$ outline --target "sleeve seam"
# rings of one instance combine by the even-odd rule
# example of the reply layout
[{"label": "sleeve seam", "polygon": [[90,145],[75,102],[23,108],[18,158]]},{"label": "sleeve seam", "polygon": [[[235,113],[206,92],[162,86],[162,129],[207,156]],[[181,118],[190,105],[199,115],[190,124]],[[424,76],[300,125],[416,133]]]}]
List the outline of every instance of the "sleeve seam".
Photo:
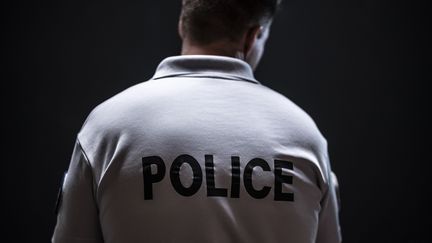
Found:
[{"label": "sleeve seam", "polygon": [[76,140],[81,152],[84,157],[84,159],[86,164],[89,168],[91,173],[92,179],[92,193],[94,200],[96,202],[96,206],[98,213],[99,211],[99,207],[97,199],[97,188],[98,184],[95,180],[95,177],[93,168],[90,162],[90,160],[81,143],[78,137],[77,136]]}]

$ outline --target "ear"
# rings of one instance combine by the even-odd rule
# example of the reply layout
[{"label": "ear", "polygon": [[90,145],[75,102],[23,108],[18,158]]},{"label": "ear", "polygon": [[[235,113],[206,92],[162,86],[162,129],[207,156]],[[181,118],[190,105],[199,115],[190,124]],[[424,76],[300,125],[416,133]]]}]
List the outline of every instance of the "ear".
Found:
[{"label": "ear", "polygon": [[243,52],[245,56],[248,56],[254,45],[255,41],[261,37],[263,30],[263,26],[257,25],[256,26],[250,27],[247,31],[245,35],[244,43]]},{"label": "ear", "polygon": [[180,16],[178,24],[178,33],[181,39],[183,40],[184,38],[183,24],[182,17]]}]

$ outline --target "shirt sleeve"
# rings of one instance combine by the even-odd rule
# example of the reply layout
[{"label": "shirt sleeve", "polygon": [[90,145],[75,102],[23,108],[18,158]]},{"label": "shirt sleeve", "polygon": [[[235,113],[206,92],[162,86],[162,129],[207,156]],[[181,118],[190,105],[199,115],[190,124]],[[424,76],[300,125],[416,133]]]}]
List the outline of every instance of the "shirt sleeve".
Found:
[{"label": "shirt sleeve", "polygon": [[61,189],[58,202],[57,221],[52,238],[52,243],[99,243],[103,242],[94,190],[95,185],[90,164],[78,140],[77,139],[73,152],[70,164]]},{"label": "shirt sleeve", "polygon": [[342,242],[342,238],[341,233],[339,222],[339,215],[340,205],[338,188],[338,184],[336,176],[333,172],[330,172],[329,178],[328,187],[321,202],[321,209],[319,217],[318,233],[317,234],[316,243],[338,243]]}]

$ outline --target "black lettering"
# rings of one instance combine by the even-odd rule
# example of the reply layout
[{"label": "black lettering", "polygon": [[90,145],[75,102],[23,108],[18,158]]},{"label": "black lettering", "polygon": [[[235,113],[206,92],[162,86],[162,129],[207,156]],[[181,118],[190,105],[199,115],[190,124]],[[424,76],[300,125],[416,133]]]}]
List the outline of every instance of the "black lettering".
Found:
[{"label": "black lettering", "polygon": [[267,196],[271,190],[271,187],[265,186],[260,190],[255,190],[252,184],[252,175],[254,167],[260,166],[264,171],[271,171],[271,169],[266,161],[262,159],[258,158],[253,158],[246,166],[244,172],[244,176],[243,176],[245,188],[249,194],[253,197],[257,199],[261,199]]},{"label": "black lettering", "polygon": [[[147,157],[143,157],[142,160],[143,171],[144,189],[144,200],[149,200],[153,199],[153,189],[152,184],[155,183],[160,182],[164,177],[166,172],[166,168],[164,163],[161,157],[157,156],[151,156]],[[152,174],[151,170],[151,166],[152,164],[156,165],[157,169],[156,174]]]},{"label": "black lettering", "polygon": [[205,155],[205,164],[206,174],[207,192],[207,196],[211,197],[212,196],[227,197],[227,189],[223,188],[216,188],[215,185],[214,172],[214,168],[213,155]]},{"label": "black lettering", "polygon": [[291,170],[293,170],[293,163],[289,161],[278,160],[274,160],[274,167],[275,183],[274,200],[277,201],[294,201],[294,193],[286,193],[282,192],[282,185],[283,183],[288,184],[292,184],[293,182],[293,177],[288,175],[284,175],[282,174],[282,170],[283,168]]},{"label": "black lettering", "polygon": [[232,156],[231,159],[231,171],[232,175],[231,192],[231,198],[239,198],[240,188],[240,158],[237,156]]},{"label": "black lettering", "polygon": [[[203,177],[201,168],[197,160],[193,157],[186,154],[184,154],[177,157],[173,162],[170,169],[170,176],[171,182],[176,192],[183,196],[188,197],[193,195],[199,190],[202,183]],[[180,168],[184,162],[191,166],[193,173],[193,181],[190,187],[184,187],[181,182],[180,177]]]}]

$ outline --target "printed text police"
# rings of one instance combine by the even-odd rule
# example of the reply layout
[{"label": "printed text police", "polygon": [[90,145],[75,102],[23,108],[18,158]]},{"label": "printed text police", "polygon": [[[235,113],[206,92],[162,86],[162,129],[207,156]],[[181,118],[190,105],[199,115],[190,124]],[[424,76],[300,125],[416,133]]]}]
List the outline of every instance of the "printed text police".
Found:
[{"label": "printed text police", "polygon": [[[199,162],[193,156],[186,154],[182,154],[175,158],[170,167],[169,172],[170,181],[172,186],[177,193],[183,196],[188,197],[193,195],[198,192],[203,182],[203,173]],[[157,156],[142,157],[144,188],[144,200],[152,200],[156,192],[153,191],[153,184],[160,182],[165,178],[166,170],[165,163],[161,157]],[[253,179],[252,175],[255,167],[259,167],[264,171],[272,171],[269,165],[264,159],[258,158],[254,158],[247,163],[243,170],[243,184],[245,189],[250,196],[256,199],[261,199],[267,197],[272,188],[269,186],[264,186],[261,188],[255,188],[253,185]],[[294,201],[294,193],[282,191],[283,184],[293,184],[293,177],[282,173],[283,169],[288,170],[293,170],[293,163],[289,161],[274,159],[274,189],[274,201]],[[215,185],[215,166],[213,160],[213,155],[204,155],[205,169],[205,176],[207,188],[207,197],[228,197],[228,188],[217,188]],[[240,164],[240,157],[236,156],[231,156],[231,185],[229,198],[240,198],[241,171]],[[184,186],[180,179],[180,169],[183,164],[188,164],[192,169],[193,178],[190,186]],[[152,165],[157,169],[152,173]]]}]

